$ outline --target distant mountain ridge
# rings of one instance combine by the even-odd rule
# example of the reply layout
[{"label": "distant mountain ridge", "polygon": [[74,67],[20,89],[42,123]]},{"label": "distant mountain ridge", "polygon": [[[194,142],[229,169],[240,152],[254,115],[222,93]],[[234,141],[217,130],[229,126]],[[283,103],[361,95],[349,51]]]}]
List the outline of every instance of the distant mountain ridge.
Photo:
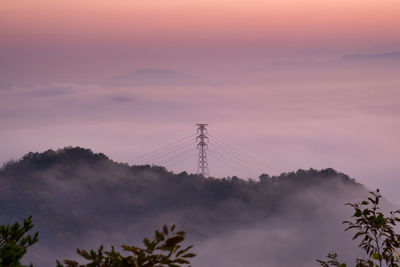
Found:
[{"label": "distant mountain ridge", "polygon": [[[367,195],[366,188],[346,175],[329,168],[320,171],[312,169],[286,173],[277,176],[261,175],[258,181],[246,181],[236,177],[208,178],[184,172],[175,174],[160,166],[131,166],[113,161],[103,154],[79,147],[70,147],[58,150],[49,150],[42,153],[29,153],[19,160],[7,163],[0,170],[0,222],[14,221],[32,213],[40,235],[40,242],[29,257],[38,266],[52,266],[56,259],[70,258],[76,247],[91,248],[103,244],[139,243],[145,235],[165,223],[174,223],[188,232],[189,242],[193,243],[200,257],[194,261],[194,266],[261,266],[267,262],[271,266],[309,266],[318,257],[322,257],[332,249],[343,253],[344,257],[351,254],[352,246],[342,242],[348,238],[344,233],[340,222],[346,212],[343,203],[353,201]],[[208,247],[216,242],[223,242],[227,249],[215,255]],[[251,242],[238,254],[227,248],[243,241]],[[331,242],[329,246],[318,244],[319,232],[323,233]],[[286,263],[273,251],[281,246],[285,247]],[[284,237],[271,240],[271,234],[290,232],[290,242]],[[298,242],[310,244],[306,251]],[[229,264],[226,258],[235,258],[235,264]],[[241,237],[242,230],[246,232],[247,238]],[[341,248],[333,247],[336,241]],[[250,252],[253,256],[242,255]]]},{"label": "distant mountain ridge", "polygon": [[372,54],[355,54],[345,55],[340,58],[343,60],[400,60],[400,52],[394,51],[395,52],[391,52]]},{"label": "distant mountain ridge", "polygon": [[267,65],[265,65],[260,69],[267,68],[293,68],[316,67],[330,67],[337,66],[337,64],[346,63],[358,63],[361,61],[383,61],[387,60],[389,61],[400,61],[400,52],[395,51],[393,52],[389,52],[373,54],[354,54],[344,55],[338,58],[329,60],[297,59],[299,60],[280,60],[274,61]]}]

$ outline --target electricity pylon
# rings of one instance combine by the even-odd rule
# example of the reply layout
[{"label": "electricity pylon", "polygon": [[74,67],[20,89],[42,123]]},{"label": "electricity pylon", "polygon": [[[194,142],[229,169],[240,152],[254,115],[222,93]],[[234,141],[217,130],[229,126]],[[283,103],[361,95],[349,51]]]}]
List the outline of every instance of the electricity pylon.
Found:
[{"label": "electricity pylon", "polygon": [[196,142],[198,142],[197,147],[199,151],[198,161],[198,165],[197,174],[200,174],[204,176],[204,177],[208,177],[209,173],[206,151],[208,148],[208,143],[207,130],[206,126],[209,124],[196,124],[198,127],[197,132],[198,136],[196,138]]}]

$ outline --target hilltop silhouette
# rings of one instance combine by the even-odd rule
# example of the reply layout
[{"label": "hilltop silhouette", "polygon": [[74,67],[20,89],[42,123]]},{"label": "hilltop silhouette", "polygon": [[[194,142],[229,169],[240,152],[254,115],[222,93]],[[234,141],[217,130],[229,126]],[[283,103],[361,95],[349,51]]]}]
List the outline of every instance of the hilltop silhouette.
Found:
[{"label": "hilltop silhouette", "polygon": [[[42,266],[50,266],[58,259],[68,258],[76,247],[95,247],[101,244],[112,244],[133,243],[163,224],[175,223],[188,232],[188,239],[194,244],[200,256],[195,261],[195,266],[244,266],[246,262],[252,262],[247,266],[262,266],[267,261],[272,266],[308,266],[320,255],[325,255],[329,249],[344,250],[344,256],[351,254],[352,248],[341,243],[348,239],[340,224],[341,219],[348,215],[343,203],[360,199],[368,193],[365,187],[346,175],[329,168],[322,170],[300,170],[275,176],[263,174],[256,180],[244,180],[237,177],[208,178],[184,172],[176,174],[160,166],[131,166],[113,161],[103,154],[95,153],[88,149],[67,147],[56,151],[50,150],[40,153],[28,153],[19,160],[6,163],[0,171],[0,221],[11,222],[32,214],[40,234],[39,246],[33,249],[28,258]],[[234,262],[221,260],[210,248],[223,245],[222,257],[231,258]],[[318,244],[319,237],[323,234],[330,244]],[[285,256],[277,250],[285,249]],[[246,239],[247,245],[240,245]]]}]

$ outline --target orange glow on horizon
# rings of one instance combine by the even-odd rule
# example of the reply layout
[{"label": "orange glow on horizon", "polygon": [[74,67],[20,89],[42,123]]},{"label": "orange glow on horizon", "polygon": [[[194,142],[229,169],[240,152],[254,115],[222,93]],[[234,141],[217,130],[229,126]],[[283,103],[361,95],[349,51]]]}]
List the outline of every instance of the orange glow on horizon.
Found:
[{"label": "orange glow on horizon", "polygon": [[53,1],[47,0],[33,1],[17,1],[6,0],[2,4],[0,11],[1,22],[0,31],[11,38],[20,34],[38,38],[67,38],[74,37],[79,38],[96,35],[124,38],[164,39],[175,38],[181,36],[189,38],[236,39],[276,39],[280,40],[292,39],[296,40],[302,36],[313,39],[345,36],[353,37],[367,35],[376,38],[383,35],[393,39],[400,37],[394,35],[400,27],[400,1],[393,1],[389,0],[381,1],[370,0],[364,1],[353,0],[332,2],[311,0],[283,1],[243,1],[239,2],[219,1],[205,1],[198,3],[183,1],[101,1]]}]

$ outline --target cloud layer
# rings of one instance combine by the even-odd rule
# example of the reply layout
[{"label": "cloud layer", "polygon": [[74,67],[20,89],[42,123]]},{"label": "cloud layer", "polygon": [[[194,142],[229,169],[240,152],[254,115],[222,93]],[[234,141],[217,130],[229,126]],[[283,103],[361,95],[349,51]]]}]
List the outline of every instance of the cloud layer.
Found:
[{"label": "cloud layer", "polygon": [[[270,167],[265,170],[275,174],[295,168],[315,168],[333,167],[355,176],[371,188],[380,187],[394,202],[400,202],[395,188],[400,185],[397,181],[399,150],[400,96],[398,90],[398,68],[393,67],[399,60],[380,62],[367,56],[367,60],[335,60],[314,63],[287,61],[283,64],[274,64],[244,71],[223,72],[210,75],[190,75],[200,77],[201,84],[177,73],[179,82],[175,80],[177,71],[165,70],[161,73],[145,70],[145,86],[135,73],[132,77],[123,72],[115,77],[131,77],[122,85],[100,85],[107,77],[98,77],[97,82],[92,84],[66,83],[57,83],[15,86],[0,91],[0,119],[2,126],[0,141],[2,148],[1,161],[19,157],[28,151],[40,151],[72,145],[90,147],[97,151],[105,151],[117,160],[132,163],[134,158],[195,132],[195,123],[207,121],[211,133],[264,162]],[[193,155],[186,160],[167,167],[177,171],[195,172],[196,148],[193,143]],[[226,164],[210,159],[210,172],[216,176],[236,175]],[[174,76],[170,85],[165,79],[165,74]],[[245,177],[257,177],[258,173],[248,172]]]}]

